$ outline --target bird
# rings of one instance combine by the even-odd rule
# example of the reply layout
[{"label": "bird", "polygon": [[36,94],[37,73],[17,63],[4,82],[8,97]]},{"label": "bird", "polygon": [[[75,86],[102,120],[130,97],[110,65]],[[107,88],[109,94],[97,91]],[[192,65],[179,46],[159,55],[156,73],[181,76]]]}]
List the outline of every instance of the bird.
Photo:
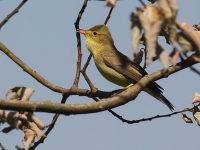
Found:
[{"label": "bird", "polygon": [[[85,43],[87,48],[93,56],[96,67],[102,76],[109,81],[115,84],[120,86],[125,87],[129,86],[131,84],[135,84],[142,78],[146,75],[148,75],[148,73],[138,64],[125,55],[118,51],[114,44],[114,41],[109,30],[107,26],[103,24],[99,24],[94,26],[87,30],[79,29],[78,28],[76,32],[85,35],[86,39],[85,38]],[[174,107],[162,94],[164,89],[155,82],[154,81],[150,83],[143,89],[143,90],[155,98],[163,103],[168,106],[168,107],[172,112],[174,109]]]}]

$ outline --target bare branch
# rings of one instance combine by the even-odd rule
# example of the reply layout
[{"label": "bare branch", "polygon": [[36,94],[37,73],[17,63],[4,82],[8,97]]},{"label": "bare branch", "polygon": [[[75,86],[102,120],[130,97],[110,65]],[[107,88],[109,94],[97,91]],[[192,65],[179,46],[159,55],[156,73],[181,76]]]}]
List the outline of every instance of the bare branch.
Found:
[{"label": "bare branch", "polygon": [[88,58],[82,70],[83,71],[85,72],[87,68],[92,57],[91,53],[88,57]]},{"label": "bare branch", "polygon": [[92,92],[96,92],[97,91],[97,87],[96,89],[90,80],[85,71],[81,70],[81,72],[83,75],[90,88]]},{"label": "bare branch", "polygon": [[146,4],[141,0],[139,0],[143,6],[144,7],[146,7]]},{"label": "bare branch", "polygon": [[56,92],[63,93],[61,92],[65,91],[65,89],[61,87],[54,85],[46,80],[42,77],[35,71],[33,70],[28,66],[21,60],[16,56],[7,48],[0,42],[0,50],[3,52],[9,57],[17,64],[26,72],[34,78],[39,82],[48,88]]},{"label": "bare branch", "polygon": [[[90,89],[93,91],[91,92],[96,92],[97,91],[97,87],[96,89],[90,80],[86,73],[86,70],[88,66],[92,56],[92,55],[91,53],[88,57],[88,58],[83,68],[83,69],[80,70],[84,77],[86,81],[90,87]],[[110,18],[113,8],[113,6],[110,10],[104,23],[106,26],[107,23]]]},{"label": "bare branch", "polygon": [[[190,66],[190,69],[197,74],[200,75],[200,71],[195,68],[196,67]],[[180,58],[183,62],[184,59],[182,55],[180,53],[179,55]],[[186,56],[187,56],[187,55],[186,54]]]},{"label": "bare branch", "polygon": [[[168,70],[167,75],[165,69],[159,70],[151,74],[144,76],[138,83],[133,86],[126,89],[122,92],[117,95],[98,102],[93,103],[79,104],[64,104],[52,103],[51,101],[37,102],[24,102],[18,101],[20,102],[8,100],[10,101],[8,101],[1,99],[0,100],[0,109],[9,110],[31,111],[45,112],[54,113],[64,114],[68,115],[73,114],[81,114],[94,113],[107,110],[110,109],[123,105],[136,98],[137,96],[142,90],[146,85],[153,81],[169,76],[169,75],[179,71],[197,63],[197,62],[191,60],[193,60],[192,55],[185,60],[181,62],[177,63],[177,65],[173,67],[169,67]],[[89,96],[94,97],[96,93],[100,92],[98,91],[93,94]],[[87,93],[84,94],[87,95]]]},{"label": "bare branch", "polygon": [[[48,88],[55,92],[67,94],[72,95],[86,96],[90,97],[94,96],[94,93],[91,91],[87,89],[66,89],[53,84],[46,80],[28,66],[21,60],[16,56],[7,48],[0,42],[0,50],[3,52],[17,64],[26,72],[30,75],[40,83],[47,87]],[[95,94],[95,96],[101,98],[105,98],[109,97],[112,93],[113,92],[96,91]]]},{"label": "bare branch", "polygon": [[86,69],[88,66],[91,59],[92,55],[90,54],[83,68],[82,70],[81,68],[81,72],[83,75],[90,88],[92,91],[92,92],[96,92],[97,91],[97,87],[96,89],[90,80],[86,73]]},{"label": "bare branch", "polygon": [[[161,115],[157,115],[152,117],[140,119],[138,120],[127,120],[123,118],[123,117],[113,113],[113,115],[119,119],[123,122],[130,124],[137,123],[144,121],[153,121],[151,120],[156,119],[164,117],[172,117],[170,116],[175,115],[183,112],[190,111],[194,110],[194,107],[190,107],[192,108],[186,108],[182,110],[174,112],[169,114]],[[200,104],[196,105],[199,106]]]},{"label": "bare branch", "polygon": [[[77,88],[78,86],[78,84],[80,76],[81,61],[82,59],[81,44],[81,42],[80,33],[76,32],[77,42],[78,56],[77,67],[76,74],[73,86],[71,87],[73,88]],[[83,13],[84,13],[84,11],[87,5],[88,0],[85,0],[81,9],[78,15],[76,22],[74,23],[75,27],[76,30],[75,31],[78,29],[79,29],[79,23]]]},{"label": "bare branch", "polygon": [[107,17],[104,23],[106,25],[111,16],[112,10],[113,12],[113,7],[112,7],[109,12]]},{"label": "bare branch", "polygon": [[7,15],[7,16],[0,24],[0,29],[1,29],[3,25],[7,22],[8,22],[8,21],[11,17],[17,13],[18,13],[19,9],[29,0],[23,0],[11,13]]},{"label": "bare branch", "polygon": [[[55,124],[60,114],[55,114],[51,123],[47,126],[45,127],[48,127],[47,131],[45,133],[46,136],[49,134],[54,127]],[[44,142],[45,138],[42,138],[40,139],[36,142],[34,144],[30,149],[30,150],[34,150],[38,145]],[[62,99],[61,102],[63,104],[64,104],[69,96],[69,95],[64,94]]]},{"label": "bare branch", "polygon": [[[109,97],[112,93],[113,92],[109,92],[101,91],[99,90],[94,93],[91,91],[87,89],[67,89],[54,85],[46,80],[29,67],[22,61],[17,57],[0,42],[0,50],[1,50],[17,64],[26,72],[29,74],[39,82],[48,88],[56,92],[63,93],[71,95],[77,95],[82,96],[93,97],[93,96],[101,98],[105,98]],[[181,62],[177,63],[177,65],[173,67],[169,67],[168,75],[172,74],[176,72],[198,63],[199,62],[193,61],[192,57],[188,57],[187,59]],[[162,71],[158,71],[154,73],[154,74],[158,73],[157,76],[152,76],[157,78],[153,78],[152,81],[155,80],[157,80],[166,77],[166,74],[163,74]],[[192,59],[191,60],[191,61],[188,60]],[[150,76],[149,74],[148,76]],[[111,109],[110,107],[109,109]]]},{"label": "bare branch", "polygon": [[6,150],[2,144],[0,142],[0,146],[1,150]]}]

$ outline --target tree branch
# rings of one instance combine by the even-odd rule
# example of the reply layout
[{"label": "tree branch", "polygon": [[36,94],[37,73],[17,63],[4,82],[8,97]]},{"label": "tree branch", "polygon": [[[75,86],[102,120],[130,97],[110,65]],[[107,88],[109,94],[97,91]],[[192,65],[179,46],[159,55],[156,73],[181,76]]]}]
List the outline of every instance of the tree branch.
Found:
[{"label": "tree branch", "polygon": [[7,15],[7,16],[0,24],[0,30],[7,21],[8,23],[8,21],[11,17],[17,13],[18,13],[19,9],[29,0],[23,0],[11,13]]},{"label": "tree branch", "polygon": [[111,16],[112,10],[113,12],[113,7],[111,7],[111,8],[104,23],[106,25]]},{"label": "tree branch", "polygon": [[[28,66],[21,60],[16,56],[7,48],[0,42],[0,50],[3,52],[18,65],[26,72],[30,75],[40,83],[47,87],[48,88],[55,92],[67,94],[72,95],[86,96],[90,97],[94,96],[94,94],[93,92],[87,89],[66,89],[53,84],[46,80],[42,77],[35,71],[33,70]],[[96,96],[100,98],[105,98],[109,97],[112,93],[113,92],[96,91],[95,93],[95,97]]]},{"label": "tree branch", "polygon": [[65,89],[61,87],[54,85],[46,80],[42,77],[35,71],[33,70],[28,66],[21,60],[16,56],[7,48],[0,42],[0,50],[3,52],[17,64],[26,72],[34,78],[39,82],[48,88],[56,92],[63,93],[61,92],[65,91]]},{"label": "tree branch", "polygon": [[[34,78],[39,82],[48,88],[56,92],[61,93],[72,95],[77,95],[82,96],[93,97],[93,96],[101,98],[106,98],[110,96],[113,92],[107,92],[98,90],[95,93],[90,90],[86,89],[66,89],[55,85],[51,83],[46,80],[33,70],[29,67],[22,61],[17,57],[8,49],[0,42],[0,50],[2,51],[17,64],[26,72]],[[169,75],[186,68],[193,65],[197,63],[198,62],[193,61],[193,58],[190,56],[185,60],[178,63],[177,64],[175,67],[169,67],[168,74]],[[155,78],[151,80],[156,80],[167,77],[167,75],[166,74],[162,74],[161,71],[157,71],[159,76],[156,78]],[[190,60],[191,58],[191,61],[187,61]],[[150,77],[150,75],[147,76]]]},{"label": "tree branch", "polygon": [[[48,125],[48,128],[46,132],[45,133],[46,136],[49,134],[54,127],[55,124],[60,114],[55,114],[50,125]],[[45,138],[42,138],[40,139],[36,142],[35,142],[33,146],[30,147],[30,150],[34,150],[38,145],[44,142]],[[62,99],[61,102],[62,103],[64,104],[69,96],[69,95],[64,94]]]},{"label": "tree branch", "polygon": [[[114,112],[112,112],[112,114],[123,122],[130,124],[137,123],[144,121],[152,121],[154,119],[165,117],[171,117],[173,115],[188,111],[190,111],[194,110],[194,107],[196,106],[190,108],[186,108],[182,110],[178,111],[168,114],[163,115],[159,115],[147,118],[145,118],[137,120],[129,120],[125,119],[121,116],[118,115]],[[196,105],[199,106],[200,104]]]},{"label": "tree branch", "polygon": [[0,142],[0,146],[1,150],[6,150],[2,144]]},{"label": "tree branch", "polygon": [[[86,81],[90,87],[90,88],[93,92],[97,91],[97,87],[96,89],[90,80],[86,73],[86,70],[92,57],[92,55],[91,53],[88,57],[88,58],[83,68],[83,69],[80,70],[84,77]],[[110,18],[113,8],[113,6],[110,10],[104,23],[106,25],[108,21]]]},{"label": "tree branch", "polygon": [[[82,59],[81,44],[81,42],[80,33],[76,32],[77,42],[78,56],[77,67],[76,74],[73,86],[71,87],[73,88],[77,88],[78,86],[78,84],[80,76],[81,61]],[[85,0],[81,9],[78,15],[76,22],[74,23],[76,31],[77,31],[78,28],[79,30],[79,23],[83,13],[87,5],[88,0]]]},{"label": "tree branch", "polygon": [[[110,109],[123,105],[136,98],[137,96],[142,90],[145,86],[151,82],[168,76],[169,75],[188,67],[192,65],[198,63],[193,61],[192,60],[192,55],[185,60],[181,62],[177,63],[177,65],[173,67],[169,67],[168,70],[167,75],[165,69],[159,70],[149,75],[144,76],[138,83],[131,87],[130,87],[117,95],[98,102],[89,103],[83,104],[64,104],[52,103],[51,101],[37,102],[26,102],[6,100],[0,99],[0,109],[9,110],[31,111],[46,112],[52,113],[56,113],[68,115],[73,114],[81,114],[94,113],[107,110]],[[95,97],[95,93],[99,92],[100,91],[96,91],[91,97]]]}]

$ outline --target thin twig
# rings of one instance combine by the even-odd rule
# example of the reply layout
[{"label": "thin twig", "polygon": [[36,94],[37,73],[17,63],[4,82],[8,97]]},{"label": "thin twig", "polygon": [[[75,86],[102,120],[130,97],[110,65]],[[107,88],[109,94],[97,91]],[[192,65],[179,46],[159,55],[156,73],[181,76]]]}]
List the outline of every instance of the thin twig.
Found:
[{"label": "thin twig", "polygon": [[146,7],[146,4],[141,0],[139,0],[144,7]]},{"label": "thin twig", "polygon": [[[77,66],[76,74],[73,86],[71,87],[73,88],[77,88],[78,86],[80,75],[81,63],[82,57],[81,46],[81,42],[80,33],[76,32],[77,42],[78,55]],[[79,30],[79,23],[83,13],[84,13],[84,11],[87,5],[88,0],[85,0],[81,9],[78,15],[76,22],[74,23],[76,31],[77,31],[78,28]]]},{"label": "thin twig", "polygon": [[200,71],[195,68],[196,67],[190,66],[190,68],[191,70],[199,75],[200,75]]},{"label": "thin twig", "polygon": [[[121,116],[117,114],[117,113],[110,109],[108,111],[124,123],[131,124],[138,123],[144,121],[150,121],[154,119],[165,117],[169,117],[173,115],[188,111],[191,111],[195,108],[193,107],[189,108],[186,108],[182,110],[174,112],[169,114],[162,115],[152,116],[154,117],[145,118],[137,120],[129,120],[125,119]],[[96,102],[101,101],[95,97],[93,97],[93,98]],[[200,104],[196,105],[199,106]]]},{"label": "thin twig", "polygon": [[96,89],[90,80],[86,73],[86,69],[88,66],[91,59],[92,55],[90,54],[83,68],[82,70],[81,68],[81,72],[89,86],[93,93],[94,91],[94,94],[97,90],[97,87]]},{"label": "thin twig", "polygon": [[0,146],[1,150],[6,150],[2,144],[0,142]]},{"label": "thin twig", "polygon": [[143,69],[144,69],[148,68],[146,66],[147,61],[146,63],[147,58],[147,54],[146,45],[145,48],[141,48],[144,50],[144,64]]},{"label": "thin twig", "polygon": [[[93,93],[97,91],[97,87],[96,89],[90,80],[86,73],[86,70],[88,66],[92,56],[92,55],[91,53],[88,57],[88,58],[83,68],[83,69],[80,70],[80,71],[83,75],[85,79]],[[110,18],[113,8],[113,6],[110,10],[104,23],[106,25],[108,21]]]},{"label": "thin twig", "polygon": [[[45,127],[48,127],[47,131],[45,133],[46,136],[49,134],[54,127],[55,124],[60,114],[55,114],[53,118],[51,123],[47,126]],[[30,150],[34,150],[39,144],[43,143],[45,139],[43,138],[41,138],[41,139],[34,143],[34,144],[30,149]],[[61,103],[63,103],[64,104],[69,96],[70,95],[63,94],[63,99],[62,97]]]},{"label": "thin twig", "polygon": [[7,22],[8,22],[9,19],[14,15],[19,12],[19,9],[29,0],[23,0],[11,13],[7,15],[7,16],[0,24],[0,29],[1,29],[3,25]]},{"label": "thin twig", "polygon": [[104,23],[106,25],[111,16],[112,10],[113,12],[113,7],[111,7],[111,8]]},{"label": "thin twig", "polygon": [[[195,68],[196,67],[190,66],[190,68],[191,70],[199,75],[200,75],[200,71]],[[180,54],[179,56],[182,62],[184,60],[183,56]],[[186,56],[188,57],[187,54]]]},{"label": "thin twig", "polygon": [[34,70],[33,70],[28,66],[21,60],[5,46],[4,47],[3,43],[0,42],[0,50],[4,53],[18,65],[23,69],[23,71],[27,72],[27,73],[39,82],[48,88],[54,91],[55,92],[61,93],[67,90],[68,89],[65,89],[61,87],[55,85],[51,83],[42,77]]},{"label": "thin twig", "polygon": [[87,75],[85,71],[81,70],[81,72],[83,75],[90,88],[93,93],[95,93],[98,89],[94,87],[94,86]]},{"label": "thin twig", "polygon": [[[123,118],[123,117],[116,114],[112,114],[123,122],[130,124],[137,123],[144,121],[150,121],[154,119],[165,117],[171,117],[173,115],[188,111],[191,111],[195,108],[193,107],[189,108],[186,108],[182,110],[174,112],[169,114],[162,115],[152,116],[154,117],[145,118],[137,120],[127,120]],[[199,106],[200,104],[196,105]]]},{"label": "thin twig", "polygon": [[91,53],[88,57],[88,58],[82,70],[85,72],[87,68],[92,57],[92,55]]}]

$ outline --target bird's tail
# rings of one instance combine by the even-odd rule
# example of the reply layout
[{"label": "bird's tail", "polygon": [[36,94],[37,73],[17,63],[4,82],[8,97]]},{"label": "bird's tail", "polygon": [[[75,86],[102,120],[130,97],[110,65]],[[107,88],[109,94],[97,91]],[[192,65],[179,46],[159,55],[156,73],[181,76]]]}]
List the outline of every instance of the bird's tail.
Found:
[{"label": "bird's tail", "polygon": [[144,90],[146,92],[155,98],[163,103],[168,106],[168,107],[172,112],[174,109],[174,107],[169,100],[168,100],[162,95],[162,91],[161,90],[157,88],[155,89],[151,89],[146,87]]}]

